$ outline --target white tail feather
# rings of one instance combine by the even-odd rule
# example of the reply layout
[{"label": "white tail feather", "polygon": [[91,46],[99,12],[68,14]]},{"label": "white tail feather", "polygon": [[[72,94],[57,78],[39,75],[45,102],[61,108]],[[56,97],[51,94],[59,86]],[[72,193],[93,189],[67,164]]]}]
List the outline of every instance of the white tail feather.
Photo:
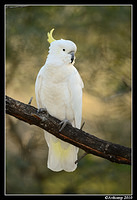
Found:
[{"label": "white tail feather", "polygon": [[48,157],[47,167],[52,170],[55,171],[59,171],[64,170],[68,172],[72,172],[73,171],[77,168],[77,164],[75,164],[76,159],[77,161],[78,148],[70,144],[59,139],[45,131],[44,130],[45,138],[46,140],[49,148]]}]

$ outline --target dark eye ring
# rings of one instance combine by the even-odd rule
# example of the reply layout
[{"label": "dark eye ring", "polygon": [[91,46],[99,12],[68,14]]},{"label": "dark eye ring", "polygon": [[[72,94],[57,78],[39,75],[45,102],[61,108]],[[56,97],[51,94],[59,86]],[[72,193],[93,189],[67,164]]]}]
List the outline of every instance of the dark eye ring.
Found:
[{"label": "dark eye ring", "polygon": [[65,51],[65,49],[62,50]]}]

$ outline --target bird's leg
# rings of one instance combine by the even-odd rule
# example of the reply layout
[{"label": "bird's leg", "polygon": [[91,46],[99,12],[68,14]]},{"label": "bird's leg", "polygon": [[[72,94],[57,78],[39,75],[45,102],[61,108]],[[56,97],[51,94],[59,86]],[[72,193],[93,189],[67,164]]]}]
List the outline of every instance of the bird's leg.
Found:
[{"label": "bird's leg", "polygon": [[89,153],[85,152],[80,158],[75,161],[75,165],[76,164]]},{"label": "bird's leg", "polygon": [[62,127],[59,129],[59,133],[60,132],[64,129],[67,124],[71,125],[72,124],[68,121],[70,120],[65,119],[63,120],[58,124]]}]

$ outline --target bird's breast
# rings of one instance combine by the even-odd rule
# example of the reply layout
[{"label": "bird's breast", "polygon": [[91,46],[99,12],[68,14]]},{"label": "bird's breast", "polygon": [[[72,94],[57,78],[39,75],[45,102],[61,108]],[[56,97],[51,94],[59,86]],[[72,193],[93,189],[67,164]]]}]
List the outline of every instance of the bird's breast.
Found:
[{"label": "bird's breast", "polygon": [[61,120],[65,119],[65,118],[71,121],[73,120],[73,114],[71,106],[71,98],[67,80],[61,81],[54,80],[54,78],[44,77],[42,83],[41,82],[40,93],[40,98],[43,105],[41,106],[46,108],[48,110],[49,114]]}]

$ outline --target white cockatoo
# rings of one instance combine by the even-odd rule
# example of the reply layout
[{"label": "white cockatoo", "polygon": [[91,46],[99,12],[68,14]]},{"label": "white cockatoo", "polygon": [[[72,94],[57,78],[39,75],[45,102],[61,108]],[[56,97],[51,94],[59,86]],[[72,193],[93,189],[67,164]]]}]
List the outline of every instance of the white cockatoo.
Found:
[{"label": "white cockatoo", "polygon": [[[81,128],[82,108],[82,89],[84,86],[81,78],[77,70],[74,66],[75,54],[77,49],[76,44],[69,40],[59,39],[61,40],[56,40],[52,37],[52,33],[54,29],[52,29],[48,35],[48,42],[50,43],[49,52],[47,59],[44,65],[40,70],[37,76],[35,86],[35,91],[37,104],[39,109],[43,108],[47,110],[49,114],[57,118],[62,121],[62,124],[66,124],[66,122],[70,122],[73,127]],[[77,168],[77,164],[75,164],[76,159],[77,161],[78,148],[70,144],[59,139],[53,135],[45,131],[44,132],[45,138],[49,149],[48,154],[48,158],[47,167],[54,171],[59,171],[64,170],[68,172],[72,172]]]}]

